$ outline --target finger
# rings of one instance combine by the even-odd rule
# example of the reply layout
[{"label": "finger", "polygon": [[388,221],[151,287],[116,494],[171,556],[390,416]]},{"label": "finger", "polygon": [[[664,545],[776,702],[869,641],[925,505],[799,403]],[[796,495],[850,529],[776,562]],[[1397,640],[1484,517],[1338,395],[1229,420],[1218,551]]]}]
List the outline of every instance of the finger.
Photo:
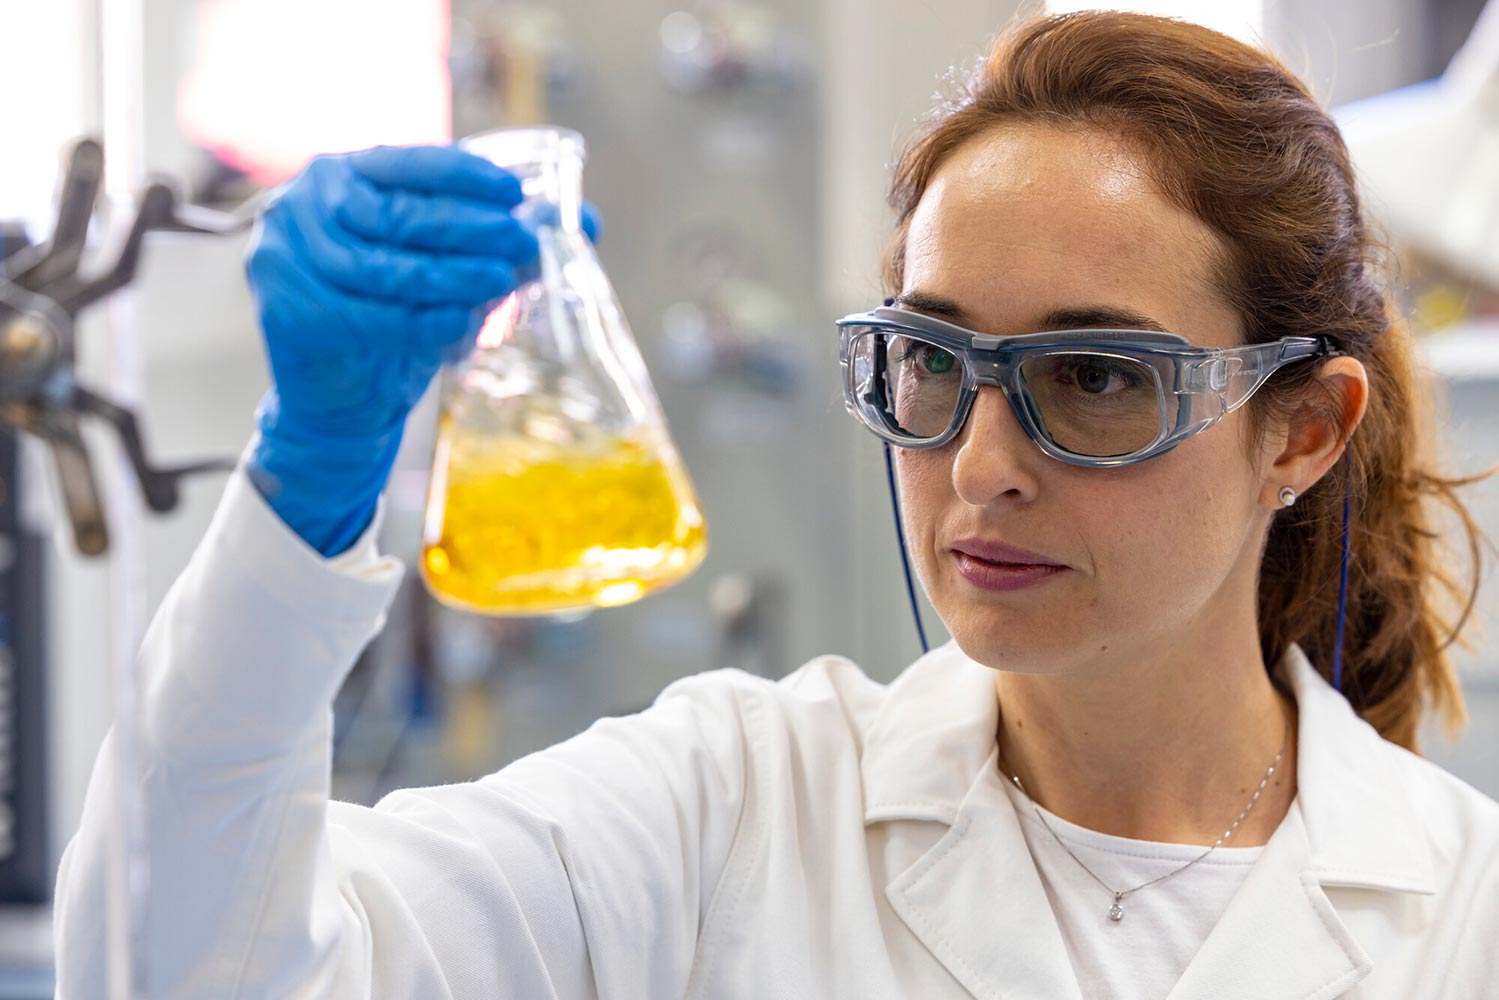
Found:
[{"label": "finger", "polygon": [[591,242],[596,245],[599,241],[602,232],[603,224],[602,217],[597,206],[590,202],[585,200],[582,205],[581,218],[581,226]]},{"label": "finger", "polygon": [[526,263],[539,253],[535,236],[518,223],[508,210],[485,202],[411,191],[380,189],[356,175],[335,207],[335,216],[344,228],[367,242],[452,253],[472,253],[503,256],[515,264]]},{"label": "finger", "polygon": [[415,319],[414,332],[417,349],[448,363],[457,362],[472,351],[487,312],[483,307],[470,309],[448,306],[420,310]]},{"label": "finger", "polygon": [[[540,201],[526,205],[519,210],[519,214],[525,221],[527,228],[556,227],[561,225],[562,207],[555,201]],[[589,202],[582,201],[580,213],[580,227],[591,242],[596,242],[602,226],[601,216],[596,206]]]},{"label": "finger", "polygon": [[351,154],[347,159],[355,171],[377,186],[388,188],[401,188],[495,203],[509,209],[522,201],[521,183],[514,175],[483,158],[455,146],[424,146],[394,147],[382,146]]},{"label": "finger", "polygon": [[504,258],[473,255],[441,255],[367,243],[343,229],[323,207],[337,199],[325,189],[338,186],[337,165],[330,163],[327,167],[308,170],[308,182],[325,190],[286,198],[271,210],[271,223],[284,227],[301,260],[333,287],[350,294],[406,305],[477,304],[507,293],[514,287],[515,270]]}]

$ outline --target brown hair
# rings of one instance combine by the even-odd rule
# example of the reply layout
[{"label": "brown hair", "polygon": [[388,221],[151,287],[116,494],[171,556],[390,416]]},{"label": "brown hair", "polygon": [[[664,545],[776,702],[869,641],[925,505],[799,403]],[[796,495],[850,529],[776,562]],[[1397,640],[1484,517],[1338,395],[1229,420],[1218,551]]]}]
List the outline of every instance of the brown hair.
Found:
[{"label": "brown hair", "polygon": [[[1227,250],[1218,270],[1221,289],[1238,312],[1249,344],[1289,336],[1328,336],[1366,367],[1370,382],[1369,409],[1338,465],[1271,522],[1260,569],[1258,615],[1263,657],[1273,665],[1294,641],[1330,679],[1336,632],[1344,498],[1352,497],[1351,554],[1342,688],[1352,706],[1388,740],[1415,750],[1421,713],[1428,702],[1454,733],[1464,721],[1463,699],[1446,651],[1471,612],[1476,595],[1481,534],[1453,490],[1473,480],[1441,476],[1421,455],[1428,427],[1406,326],[1397,323],[1361,212],[1347,150],[1334,123],[1300,81],[1268,53],[1192,23],[1131,13],[1091,11],[1019,20],[996,39],[977,72],[935,111],[898,160],[890,197],[898,225],[885,257],[884,279],[889,295],[901,290],[909,220],[936,169],[963,143],[1000,125],[1017,122],[1103,129],[1141,149],[1168,197],[1216,230]],[[1281,370],[1250,402],[1250,437],[1259,438],[1271,416],[1311,404],[1342,425],[1334,398],[1318,390],[1317,365],[1293,365]],[[1446,506],[1464,526],[1473,579],[1464,586],[1444,565],[1434,501]]]}]

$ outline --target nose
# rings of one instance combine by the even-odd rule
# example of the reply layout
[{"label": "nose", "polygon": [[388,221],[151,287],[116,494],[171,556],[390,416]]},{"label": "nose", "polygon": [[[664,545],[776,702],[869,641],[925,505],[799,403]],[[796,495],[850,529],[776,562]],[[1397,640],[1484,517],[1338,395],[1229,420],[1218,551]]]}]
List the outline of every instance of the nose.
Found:
[{"label": "nose", "polygon": [[1018,503],[1029,502],[1035,498],[1038,485],[1034,466],[1047,458],[1027,436],[1000,388],[984,385],[979,390],[964,426],[955,441],[957,450],[953,458],[952,479],[955,491],[966,503],[983,508],[1001,498]]}]

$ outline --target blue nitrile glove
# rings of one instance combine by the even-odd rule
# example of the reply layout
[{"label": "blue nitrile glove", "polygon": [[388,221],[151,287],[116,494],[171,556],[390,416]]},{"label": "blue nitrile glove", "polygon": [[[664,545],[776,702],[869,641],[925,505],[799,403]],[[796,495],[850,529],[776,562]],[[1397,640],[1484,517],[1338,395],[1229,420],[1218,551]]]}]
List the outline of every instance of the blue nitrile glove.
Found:
[{"label": "blue nitrile glove", "polygon": [[[300,537],[326,557],[346,550],[368,526],[397,453],[406,417],[444,361],[458,358],[470,346],[489,308],[515,289],[517,272],[539,252],[535,238],[509,211],[522,200],[517,178],[484,159],[454,147],[375,148],[315,159],[275,196],[259,221],[247,262],[247,275],[260,320],[273,383],[256,412],[259,433],[247,465],[250,478],[275,511]],[[584,226],[596,236],[598,216],[588,205]]]}]

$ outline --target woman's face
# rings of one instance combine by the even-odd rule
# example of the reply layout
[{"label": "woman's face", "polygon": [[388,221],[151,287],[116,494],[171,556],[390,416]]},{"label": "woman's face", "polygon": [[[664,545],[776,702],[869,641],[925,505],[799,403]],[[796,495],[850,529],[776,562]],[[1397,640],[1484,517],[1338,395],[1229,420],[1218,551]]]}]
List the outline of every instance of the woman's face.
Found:
[{"label": "woman's face", "polygon": [[[965,654],[998,669],[1054,673],[1103,670],[1123,657],[1147,657],[1164,642],[1251,621],[1260,543],[1275,490],[1243,445],[1244,409],[1160,457],[1120,469],[1079,469],[1048,457],[1026,436],[998,389],[984,386],[959,437],[937,450],[896,449],[902,504],[914,560],[932,603]],[[1203,223],[1166,200],[1130,148],[1103,133],[1016,125],[979,136],[952,154],[932,179],[910,222],[901,304],[986,333],[1012,335],[1066,327],[1160,327],[1202,347],[1242,343],[1237,315],[1214,285],[1211,269],[1221,244]],[[968,538],[1025,549],[1066,567],[1018,589],[996,590],[976,586],[961,570],[973,565],[953,547]]]}]

